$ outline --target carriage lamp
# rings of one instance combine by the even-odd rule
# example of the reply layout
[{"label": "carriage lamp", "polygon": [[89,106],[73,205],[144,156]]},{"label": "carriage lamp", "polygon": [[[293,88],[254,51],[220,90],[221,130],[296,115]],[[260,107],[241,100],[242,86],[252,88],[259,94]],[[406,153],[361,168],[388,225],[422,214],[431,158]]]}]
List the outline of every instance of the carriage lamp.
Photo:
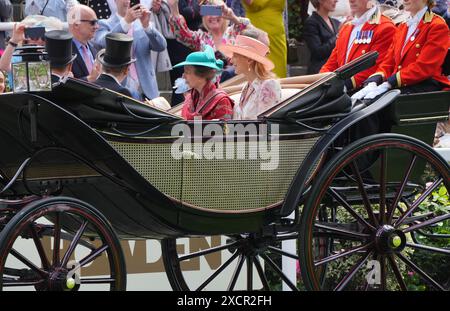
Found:
[{"label": "carriage lamp", "polygon": [[12,89],[14,93],[52,91],[50,63],[47,59],[47,54],[44,47],[40,46],[23,46],[15,50],[13,57],[16,57],[21,60],[12,64],[12,69],[13,85]]}]

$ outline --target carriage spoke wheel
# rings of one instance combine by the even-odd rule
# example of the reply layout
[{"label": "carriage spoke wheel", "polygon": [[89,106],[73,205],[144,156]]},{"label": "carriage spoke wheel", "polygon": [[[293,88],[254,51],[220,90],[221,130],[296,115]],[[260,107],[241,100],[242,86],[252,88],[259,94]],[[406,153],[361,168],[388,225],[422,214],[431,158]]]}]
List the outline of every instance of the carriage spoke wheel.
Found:
[{"label": "carriage spoke wheel", "polygon": [[0,290],[16,290],[20,288],[27,289],[59,291],[77,291],[89,284],[91,290],[125,290],[126,284],[126,274],[124,258],[119,241],[114,231],[103,215],[91,206],[74,198],[56,197],[36,201],[25,207],[14,216],[0,233]]},{"label": "carriage spoke wheel", "polygon": [[[230,236],[222,236],[199,238],[203,241],[208,240],[209,244],[203,243],[204,247],[200,250],[192,246],[198,238],[186,239],[166,239],[162,241],[162,250],[165,268],[170,284],[174,290],[192,291],[213,290],[280,290],[283,281],[287,289],[295,291],[299,289],[300,284],[292,274],[292,266],[296,275],[295,269],[298,265],[298,256],[296,251],[287,251],[282,249],[282,241],[289,241],[296,245],[298,241],[298,233],[287,233],[271,237],[263,237],[252,234],[242,234]],[[283,259],[286,265],[290,265],[291,273],[286,273],[286,269],[283,269]]]},{"label": "carriage spoke wheel", "polygon": [[[349,145],[325,167],[313,186],[302,216],[300,234],[300,260],[303,280],[307,289],[320,290],[449,290],[450,286],[450,237],[448,233],[450,226],[450,211],[447,206],[450,181],[449,166],[430,147],[419,141],[405,136],[392,134],[384,134],[371,136]],[[314,251],[317,244],[325,239],[331,244],[330,252],[324,255]],[[323,218],[324,211],[333,211],[334,218],[328,217],[325,222]],[[376,160],[368,167],[364,161],[376,154]]]}]

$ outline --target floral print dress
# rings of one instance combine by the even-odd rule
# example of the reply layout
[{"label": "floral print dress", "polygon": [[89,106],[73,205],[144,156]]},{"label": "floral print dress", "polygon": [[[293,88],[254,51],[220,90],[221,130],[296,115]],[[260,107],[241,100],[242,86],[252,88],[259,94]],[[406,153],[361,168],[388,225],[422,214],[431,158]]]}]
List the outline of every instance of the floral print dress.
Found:
[{"label": "floral print dress", "polygon": [[281,101],[281,86],[279,81],[275,79],[262,80],[256,79],[254,81],[245,85],[242,91],[239,103],[234,106],[233,119],[242,120],[256,120],[258,115],[277,104]]}]

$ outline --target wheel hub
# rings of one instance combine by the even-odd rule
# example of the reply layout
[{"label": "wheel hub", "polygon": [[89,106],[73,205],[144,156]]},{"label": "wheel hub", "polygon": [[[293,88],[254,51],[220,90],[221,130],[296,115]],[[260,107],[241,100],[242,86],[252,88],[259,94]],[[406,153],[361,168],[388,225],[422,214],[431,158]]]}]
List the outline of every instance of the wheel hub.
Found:
[{"label": "wheel hub", "polygon": [[391,253],[396,252],[401,252],[404,248],[406,244],[406,236],[402,231],[398,230],[391,226],[387,225],[383,225],[376,233],[375,238],[375,244],[378,251],[383,254]]},{"label": "wheel hub", "polygon": [[63,268],[55,268],[50,274],[48,278],[48,285],[50,290],[57,291],[70,291],[77,290],[77,285],[75,279],[72,277],[68,277],[68,270]]},{"label": "wheel hub", "polygon": [[[265,251],[269,245],[273,245],[274,241],[273,237],[256,237],[250,234],[250,236],[237,239],[238,242],[242,242],[228,249],[229,253],[233,253],[237,251],[248,256],[254,256]],[[227,239],[227,244],[231,243],[235,241],[234,239]]]}]

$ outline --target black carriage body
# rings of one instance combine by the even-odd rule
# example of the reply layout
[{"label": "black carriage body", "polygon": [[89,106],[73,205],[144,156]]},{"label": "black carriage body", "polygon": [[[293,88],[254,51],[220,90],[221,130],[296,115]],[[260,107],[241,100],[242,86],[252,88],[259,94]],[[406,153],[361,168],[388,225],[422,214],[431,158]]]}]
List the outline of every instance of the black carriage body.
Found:
[{"label": "black carriage body", "polygon": [[[31,286],[38,290],[77,290],[81,284],[105,284],[111,289],[126,289],[126,275],[124,258],[117,236],[123,239],[155,238],[161,240],[164,265],[170,283],[175,290],[208,289],[218,290],[213,281],[235,260],[239,261],[226,289],[233,291],[245,262],[248,291],[254,289],[253,274],[257,275],[264,290],[272,289],[265,275],[271,271],[291,289],[336,290],[398,289],[406,290],[407,271],[404,266],[418,274],[427,286],[434,289],[448,289],[448,281],[416,265],[436,261],[448,268],[448,235],[440,232],[438,228],[450,219],[450,212],[441,207],[421,213],[420,206],[426,200],[433,200],[436,192],[448,193],[450,186],[450,167],[431,147],[437,122],[448,119],[450,92],[400,95],[398,90],[391,91],[370,103],[358,102],[353,107],[349,96],[343,90],[344,80],[374,64],[376,53],[370,53],[299,91],[293,92],[275,107],[263,112],[255,121],[227,121],[187,122],[175,114],[176,108],[166,112],[143,105],[121,95],[79,80],[69,79],[46,94],[0,94],[0,267],[0,287]],[[222,251],[229,256],[206,280],[185,278],[185,261],[196,261]],[[82,278],[78,284],[70,276],[68,262],[76,250],[87,251],[79,261],[83,269],[94,260],[103,267],[104,277]],[[202,250],[178,247],[177,238],[224,234]],[[278,266],[285,258],[299,260],[304,285],[293,283]],[[363,266],[370,258],[379,261],[381,269],[381,282],[375,286],[364,281]],[[39,259],[35,265],[15,249],[15,241],[33,240]],[[275,142],[277,156],[275,169],[265,169],[271,160],[257,153],[261,141],[269,151]],[[47,258],[42,243],[53,236],[52,258]],[[297,245],[298,253],[292,253],[280,248],[284,240]],[[60,252],[61,240],[71,241],[67,251]],[[218,158],[205,155],[204,150],[218,151]],[[14,259],[25,265],[24,270],[14,265]],[[231,158],[225,158],[227,146],[231,146]]]},{"label": "black carriage body", "polygon": [[[185,159],[175,160],[170,156],[170,148],[177,137],[171,137],[172,124],[158,128],[151,135],[125,136],[100,128],[98,118],[91,122],[99,127],[97,132],[63,107],[68,102],[56,104],[35,94],[4,95],[1,138],[2,149],[7,151],[1,161],[2,175],[11,178],[27,158],[31,158],[18,182],[3,195],[11,199],[33,194],[43,195],[42,189],[62,195],[77,198],[93,205],[107,217],[122,238],[158,238],[194,235],[237,233],[245,231],[256,232],[275,219],[275,212],[280,206],[288,186],[301,161],[321,135],[298,127],[296,132],[284,132],[285,138],[280,140],[286,158],[281,165],[281,170],[275,174],[259,172],[261,161],[235,160],[234,168],[232,160],[212,160],[208,166],[209,176],[204,175],[208,160]],[[121,131],[141,132],[149,127],[148,122],[129,123],[121,121]],[[253,185],[239,184],[233,191],[241,191],[241,197],[233,200],[233,192],[223,184],[231,186],[242,177]],[[209,183],[216,183],[210,189],[211,194],[207,200],[199,199]],[[248,144],[249,137],[234,138],[234,143]],[[195,124],[173,119],[176,124],[185,124],[193,130]],[[266,122],[248,122],[257,129]],[[231,199],[227,205],[219,194]],[[210,137],[200,137],[203,146]],[[30,107],[36,108],[36,115],[30,114]],[[183,180],[188,180],[192,184],[185,184],[182,194]],[[299,142],[308,143],[305,147],[297,147]],[[246,200],[250,205],[239,207]],[[81,109],[81,115],[86,112]]]},{"label": "black carriage body", "polygon": [[[194,133],[195,122],[187,122],[174,115],[134,103],[131,99],[77,80],[69,80],[44,97],[31,94],[1,95],[0,138],[3,152],[0,161],[1,174],[10,180],[25,160],[31,157],[28,167],[18,179],[23,180],[1,195],[10,198],[33,194],[46,195],[42,190],[80,199],[93,205],[105,215],[123,238],[158,238],[263,231],[266,226],[277,221],[295,210],[317,169],[327,160],[327,153],[338,137],[353,136],[351,132],[365,129],[363,133],[356,133],[356,138],[381,130],[404,133],[430,143],[437,122],[448,117],[449,93],[443,92],[399,96],[393,105],[388,106],[398,95],[395,91],[368,107],[361,105],[351,110],[350,99],[343,91],[343,79],[352,74],[352,68],[344,68],[339,72],[331,74],[261,115],[257,122],[209,122],[218,125],[226,134],[227,128],[237,124],[255,126],[260,137],[261,125],[269,133],[267,137],[280,143],[280,169],[273,173],[257,173],[261,161],[239,161],[195,160],[195,153],[176,161],[169,155],[172,144],[178,137],[171,132],[174,126],[183,124],[193,131],[190,140],[203,145],[211,138]],[[367,131],[366,121],[376,115],[377,127]],[[250,138],[235,136],[230,140],[248,143]],[[272,134],[275,125],[279,133]],[[203,130],[209,123],[203,122]]]}]

